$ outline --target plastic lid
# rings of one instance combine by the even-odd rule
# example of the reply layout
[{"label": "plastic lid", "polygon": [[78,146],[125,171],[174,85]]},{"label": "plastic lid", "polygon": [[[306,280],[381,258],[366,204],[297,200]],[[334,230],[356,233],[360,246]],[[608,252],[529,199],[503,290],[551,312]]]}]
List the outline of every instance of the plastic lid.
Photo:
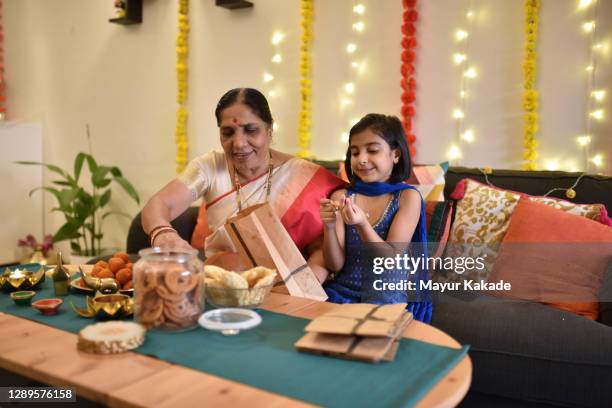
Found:
[{"label": "plastic lid", "polygon": [[223,308],[211,310],[201,315],[198,321],[201,326],[209,330],[218,331],[225,335],[233,335],[237,334],[242,330],[247,330],[258,326],[262,320],[259,314],[252,310],[237,308]]}]

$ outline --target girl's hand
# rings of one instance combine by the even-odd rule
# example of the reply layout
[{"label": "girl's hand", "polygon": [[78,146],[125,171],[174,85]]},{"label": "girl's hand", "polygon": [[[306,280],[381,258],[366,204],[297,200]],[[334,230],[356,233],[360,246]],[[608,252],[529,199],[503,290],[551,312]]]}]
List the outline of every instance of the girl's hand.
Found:
[{"label": "girl's hand", "polygon": [[347,225],[362,225],[368,222],[367,217],[363,210],[352,201],[349,197],[345,197],[344,202],[344,207],[341,212],[342,217],[344,221]]},{"label": "girl's hand", "polygon": [[336,219],[337,206],[336,202],[326,198],[320,198],[320,207],[319,211],[321,219],[326,226],[331,227],[335,225]]}]

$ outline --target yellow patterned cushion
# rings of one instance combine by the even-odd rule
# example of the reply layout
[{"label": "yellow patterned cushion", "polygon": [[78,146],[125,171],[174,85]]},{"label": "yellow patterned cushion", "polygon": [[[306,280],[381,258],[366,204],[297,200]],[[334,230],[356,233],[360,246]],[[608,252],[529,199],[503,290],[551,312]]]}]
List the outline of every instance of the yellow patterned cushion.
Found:
[{"label": "yellow patterned cushion", "polygon": [[602,214],[604,206],[603,204],[578,204],[563,200],[546,197],[539,197],[529,197],[529,200],[545,204],[568,213],[585,217],[596,221],[602,223]]},{"label": "yellow patterned cushion", "polygon": [[509,224],[511,215],[521,196],[520,194],[505,190],[498,189],[467,179],[465,183],[465,195],[457,202],[456,213],[450,233],[449,242],[463,244],[496,244],[501,243]]}]

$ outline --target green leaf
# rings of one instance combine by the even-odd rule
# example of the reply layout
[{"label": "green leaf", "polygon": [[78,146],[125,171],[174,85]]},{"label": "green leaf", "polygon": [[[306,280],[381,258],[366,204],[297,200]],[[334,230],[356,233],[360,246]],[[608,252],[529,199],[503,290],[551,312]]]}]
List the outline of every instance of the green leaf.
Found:
[{"label": "green leaf", "polygon": [[69,177],[67,173],[59,167],[55,165],[47,164],[42,162],[30,161],[18,161],[14,163],[25,165],[38,165],[43,166],[67,179],[67,181]]},{"label": "green leaf", "polygon": [[77,239],[81,235],[77,232],[80,226],[75,222],[67,222],[54,234],[53,238],[54,242],[59,242],[65,240]]},{"label": "green leaf", "polygon": [[121,170],[117,167],[112,167],[111,170],[111,174],[115,177],[121,177],[123,176]]},{"label": "green leaf", "polygon": [[101,197],[99,202],[99,206],[100,208],[106,206],[110,200],[111,198],[111,191],[109,188]]},{"label": "green leaf", "polygon": [[115,181],[127,192],[129,196],[135,200],[138,204],[140,203],[138,194],[132,185],[128,180],[121,176],[117,177],[115,177]]},{"label": "green leaf", "polygon": [[74,166],[74,173],[75,181],[77,181],[78,182],[82,169],[83,164],[85,159],[87,155],[86,153],[81,152],[79,153],[78,153],[75,159]]},{"label": "green leaf", "polygon": [[87,161],[90,172],[92,175],[98,169],[98,165],[93,156],[89,155],[90,154],[85,154],[85,158]]},{"label": "green leaf", "polygon": [[93,185],[98,188],[102,187],[101,185],[105,180],[106,175],[110,172],[111,168],[106,166],[99,166],[92,174],[91,180]]},{"label": "green leaf", "polygon": [[55,196],[59,203],[61,201],[60,198],[60,191],[56,189],[50,187],[46,187],[44,186],[42,187],[38,187],[33,189],[29,192],[29,196],[31,197],[33,193],[39,190],[43,190],[51,193]]},{"label": "green leaf", "polygon": [[96,187],[100,189],[103,188],[107,187],[112,181],[112,179],[104,178],[106,179],[101,180]]},{"label": "green leaf", "polygon": [[126,213],[119,211],[109,211],[102,215],[102,220],[103,220],[107,217],[114,214],[123,216],[131,220],[132,216]]},{"label": "green leaf", "polygon": [[81,252],[81,247],[77,242],[73,241],[71,241],[70,244],[70,246],[72,250],[75,254],[80,254]]},{"label": "green leaf", "polygon": [[62,186],[72,186],[72,184],[70,182],[62,180],[56,180],[51,183]]}]

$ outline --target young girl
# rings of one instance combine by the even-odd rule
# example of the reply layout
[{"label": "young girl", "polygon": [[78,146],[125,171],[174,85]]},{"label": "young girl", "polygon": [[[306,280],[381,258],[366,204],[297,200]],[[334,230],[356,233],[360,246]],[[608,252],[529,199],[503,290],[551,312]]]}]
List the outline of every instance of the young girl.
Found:
[{"label": "young girl", "polygon": [[[369,113],[351,128],[345,162],[345,169],[351,183],[347,189],[334,192],[329,199],[323,198],[320,203],[320,215],[325,225],[323,249],[325,264],[334,277],[324,285],[330,301],[336,303],[406,303],[416,319],[426,322],[431,322],[432,306],[427,294],[419,289],[419,281],[427,279],[427,272],[423,268],[413,273],[402,263],[373,273],[373,256],[391,258],[408,253],[412,256],[425,255],[426,240],[424,206],[420,193],[413,187],[402,182],[410,176],[411,162],[403,129],[398,117]],[[399,289],[381,289],[382,282],[395,284],[412,281],[416,287]]]}]

